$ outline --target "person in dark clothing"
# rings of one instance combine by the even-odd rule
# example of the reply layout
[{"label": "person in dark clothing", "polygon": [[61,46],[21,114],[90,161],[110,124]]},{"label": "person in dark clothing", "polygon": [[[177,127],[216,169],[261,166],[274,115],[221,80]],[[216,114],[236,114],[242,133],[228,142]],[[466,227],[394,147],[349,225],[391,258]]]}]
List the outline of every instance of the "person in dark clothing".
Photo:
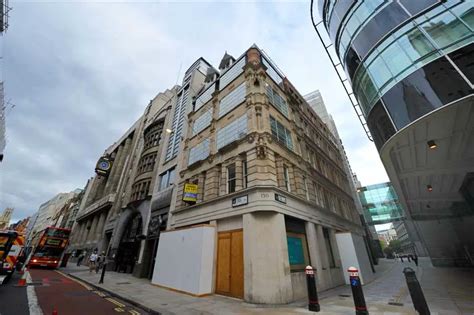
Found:
[{"label": "person in dark clothing", "polygon": [[82,262],[85,257],[84,253],[81,253],[78,258],[77,262],[77,266],[80,266]]},{"label": "person in dark clothing", "polygon": [[415,263],[417,267],[418,265],[418,258],[416,254],[413,256],[412,257],[412,258]]}]

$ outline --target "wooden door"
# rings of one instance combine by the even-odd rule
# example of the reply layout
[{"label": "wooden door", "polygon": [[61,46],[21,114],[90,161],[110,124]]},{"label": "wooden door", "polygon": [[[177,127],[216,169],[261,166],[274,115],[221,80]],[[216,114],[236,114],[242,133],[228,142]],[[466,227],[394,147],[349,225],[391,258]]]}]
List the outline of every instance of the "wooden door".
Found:
[{"label": "wooden door", "polygon": [[242,230],[235,231],[223,232],[218,233],[217,266],[216,289],[216,293],[241,298],[243,298],[244,285],[243,252],[243,234]]}]

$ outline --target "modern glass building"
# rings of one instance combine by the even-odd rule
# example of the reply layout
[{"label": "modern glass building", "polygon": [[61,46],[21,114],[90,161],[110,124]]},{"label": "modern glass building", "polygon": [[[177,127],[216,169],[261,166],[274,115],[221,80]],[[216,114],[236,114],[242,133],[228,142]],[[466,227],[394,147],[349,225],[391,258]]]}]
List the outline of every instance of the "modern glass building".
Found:
[{"label": "modern glass building", "polygon": [[376,184],[358,188],[357,190],[359,198],[361,202],[366,222],[370,225],[373,225],[389,223],[401,220],[404,218],[404,212],[397,195],[390,182],[385,183]]},{"label": "modern glass building", "polygon": [[426,247],[434,265],[472,265],[474,254],[474,234],[469,232],[469,227],[474,225],[474,95],[474,2],[457,0],[439,1],[432,0],[364,1],[340,0],[321,0],[313,3],[312,12],[319,12],[324,26],[350,82],[356,99],[394,187],[406,212],[408,233],[416,239],[420,251]]}]

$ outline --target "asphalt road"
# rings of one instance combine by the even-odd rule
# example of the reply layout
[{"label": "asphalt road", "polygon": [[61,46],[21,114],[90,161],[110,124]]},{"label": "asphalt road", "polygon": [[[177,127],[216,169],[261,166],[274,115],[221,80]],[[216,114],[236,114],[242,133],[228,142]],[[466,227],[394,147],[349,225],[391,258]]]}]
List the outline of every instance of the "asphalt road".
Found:
[{"label": "asphalt road", "polygon": [[[121,314],[144,315],[148,313],[121,300],[94,289],[83,283],[71,278],[66,275],[54,270],[42,269],[30,269],[30,274],[33,282],[27,285],[30,292],[34,291],[36,295],[38,304],[44,315],[53,314],[54,310],[59,315],[76,315],[93,314],[116,315]],[[16,286],[22,275],[15,273],[8,283],[0,286],[0,315],[26,315],[30,314],[28,303],[28,298],[27,287],[20,287]]]},{"label": "asphalt road", "polygon": [[18,287],[14,286],[18,283],[18,280],[22,276],[16,272],[15,272],[9,282],[5,284],[0,285],[0,315],[16,315],[29,314],[28,302],[27,298],[26,287]]}]

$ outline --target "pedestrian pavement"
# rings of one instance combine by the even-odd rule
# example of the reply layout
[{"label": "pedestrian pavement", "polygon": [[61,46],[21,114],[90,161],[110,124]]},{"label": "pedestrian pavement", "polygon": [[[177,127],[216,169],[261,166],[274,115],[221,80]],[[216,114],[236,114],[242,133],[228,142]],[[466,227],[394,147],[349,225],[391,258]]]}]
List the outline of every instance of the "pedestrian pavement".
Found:
[{"label": "pedestrian pavement", "polygon": [[[419,267],[415,266],[413,262],[402,262],[395,260],[381,259],[379,265],[375,266],[376,270],[375,279],[363,287],[365,298],[370,314],[382,314],[386,315],[405,314],[417,314],[414,309],[405,280],[403,273],[404,267],[410,267],[415,270],[432,314],[448,315],[455,314],[474,314],[474,270],[457,268],[436,268],[432,266],[428,258],[419,258]],[[90,273],[86,267],[70,266],[61,270],[88,283],[119,296],[124,299],[135,302],[145,308],[156,311],[164,315],[173,314],[200,314],[204,315],[213,314],[314,314],[307,310],[307,300],[300,300],[286,305],[264,305],[247,303],[241,300],[217,295],[202,297],[195,297],[152,285],[149,280],[136,278],[129,274],[106,271],[104,283],[99,285],[100,274]],[[354,314],[354,306],[350,286],[345,285],[325,291],[319,293],[321,310],[320,314]]]}]

